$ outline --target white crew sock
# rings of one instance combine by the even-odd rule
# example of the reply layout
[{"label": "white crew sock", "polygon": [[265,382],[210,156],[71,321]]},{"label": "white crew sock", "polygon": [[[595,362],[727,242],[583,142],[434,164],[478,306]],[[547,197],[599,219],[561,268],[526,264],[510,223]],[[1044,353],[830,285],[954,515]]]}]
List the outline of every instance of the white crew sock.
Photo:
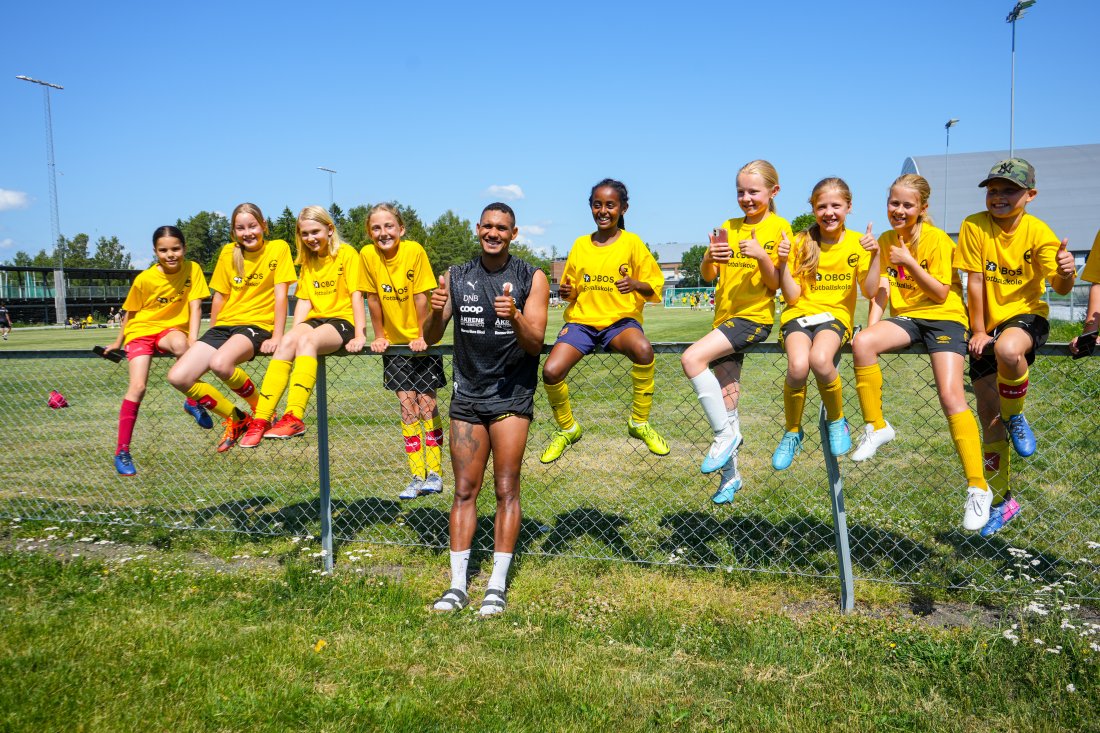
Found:
[{"label": "white crew sock", "polygon": [[703,408],[715,436],[728,439],[733,435],[723,399],[721,387],[717,379],[709,369],[705,369],[702,373],[690,380]]},{"label": "white crew sock", "polygon": [[493,589],[506,590],[507,586],[507,577],[513,557],[513,553],[494,552],[494,560],[493,569],[487,587]]},{"label": "white crew sock", "polygon": [[467,588],[467,570],[472,550],[468,549],[464,551],[450,551],[451,579],[451,587],[466,592]]}]

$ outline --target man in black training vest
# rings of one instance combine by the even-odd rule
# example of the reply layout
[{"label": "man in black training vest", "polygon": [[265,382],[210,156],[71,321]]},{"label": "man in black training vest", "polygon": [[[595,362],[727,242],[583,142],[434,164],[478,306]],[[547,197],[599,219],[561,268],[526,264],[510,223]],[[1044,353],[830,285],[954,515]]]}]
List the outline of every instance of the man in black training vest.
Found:
[{"label": "man in black training vest", "polygon": [[455,483],[454,499],[450,515],[451,586],[434,605],[436,611],[457,611],[468,605],[466,574],[477,520],[476,501],[491,452],[493,456],[496,508],[493,569],[479,613],[484,616],[500,613],[505,609],[508,573],[520,527],[520,470],[533,414],[534,396],[547,318],[549,284],[544,272],[509,254],[509,244],[518,233],[513,210],[502,202],[486,206],[476,227],[482,250],[480,256],[465,264],[450,267],[431,296],[431,311],[423,332],[430,345],[438,342],[451,318],[455,315],[453,370],[454,387],[450,407],[450,452]]}]

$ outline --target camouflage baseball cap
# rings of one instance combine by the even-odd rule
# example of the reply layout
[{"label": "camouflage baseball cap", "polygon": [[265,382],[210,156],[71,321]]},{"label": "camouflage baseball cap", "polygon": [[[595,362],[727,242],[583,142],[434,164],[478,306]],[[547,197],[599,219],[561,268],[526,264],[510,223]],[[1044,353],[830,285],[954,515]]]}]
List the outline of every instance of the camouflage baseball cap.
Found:
[{"label": "camouflage baseball cap", "polygon": [[985,187],[989,181],[996,179],[1002,179],[1010,181],[1024,188],[1030,189],[1035,187],[1035,168],[1027,161],[1020,158],[1011,158],[1000,162],[993,166],[986,178],[978,186]]}]

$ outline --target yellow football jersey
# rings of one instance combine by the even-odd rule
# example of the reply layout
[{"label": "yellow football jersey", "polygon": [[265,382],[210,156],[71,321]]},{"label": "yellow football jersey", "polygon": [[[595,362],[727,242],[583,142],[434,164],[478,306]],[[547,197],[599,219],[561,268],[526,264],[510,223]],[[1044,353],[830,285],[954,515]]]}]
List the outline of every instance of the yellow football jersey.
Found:
[{"label": "yellow football jersey", "polygon": [[354,324],[354,318],[351,296],[353,292],[366,290],[366,280],[359,254],[350,245],[341,244],[335,256],[307,258],[302,266],[295,297],[310,301],[311,308],[307,318],[342,318]]},{"label": "yellow football jersey", "polygon": [[1100,232],[1098,232],[1093,243],[1091,251],[1081,275],[1081,279],[1094,283],[1100,283]]},{"label": "yellow football jersey", "polygon": [[[664,278],[656,261],[646,245],[638,236],[624,230],[612,244],[597,246],[588,234],[576,239],[570,251],[562,276],[563,280],[568,277],[576,297],[565,310],[564,322],[577,323],[603,329],[624,318],[633,318],[642,323],[645,301],[660,302]],[[627,275],[652,287],[653,295],[647,298],[636,292],[621,294],[614,283]]]},{"label": "yellow football jersey", "polygon": [[953,263],[955,244],[945,232],[927,223],[923,223],[915,250],[912,242],[907,244],[918,264],[938,281],[951,286],[946,299],[941,305],[929,297],[908,273],[904,279],[899,279],[898,269],[887,261],[890,248],[897,246],[897,233],[891,229],[878,237],[883,273],[890,282],[890,303],[891,315],[934,320],[949,320],[968,327],[969,319],[962,297],[960,277]]},{"label": "yellow football jersey", "polygon": [[401,240],[394,256],[388,259],[382,258],[374,244],[367,244],[360,250],[365,272],[365,292],[379,296],[383,314],[383,325],[386,339],[395,344],[406,344],[421,335],[412,295],[429,292],[437,286],[426,252],[420,244],[411,240]]},{"label": "yellow football jersey", "polygon": [[1042,299],[1045,290],[1045,281],[1053,277],[1057,269],[1056,256],[1061,242],[1045,223],[1030,214],[1025,214],[1014,232],[1007,235],[996,223],[987,211],[966,217],[961,227],[954,262],[958,269],[983,275],[985,296],[984,311],[986,332],[990,331],[1008,319],[1025,314],[1035,314],[1046,318],[1050,309]]},{"label": "yellow football jersey", "polygon": [[165,274],[157,263],[136,276],[121,310],[133,312],[126,325],[125,344],[136,338],[155,335],[169,328],[176,328],[186,332],[189,326],[189,302],[207,298],[211,294],[198,262],[184,261],[178,272],[172,275]]},{"label": "yellow football jersey", "polygon": [[[872,256],[860,243],[861,233],[846,229],[839,243],[822,245],[815,279],[811,281],[804,279],[800,282],[802,292],[797,302],[784,308],[780,320],[784,325],[795,318],[829,312],[851,333],[858,290],[868,274]],[[800,267],[803,235],[792,246],[788,262],[789,270],[793,273]]]},{"label": "yellow football jersey", "polygon": [[772,213],[757,225],[746,225],[743,218],[728,219],[722,226],[727,232],[732,254],[729,262],[721,265],[716,263],[719,278],[715,294],[715,306],[714,327],[731,318],[741,318],[772,326],[775,318],[775,291],[764,286],[758,260],[740,254],[739,242],[750,237],[755,228],[757,240],[775,264],[777,264],[777,245],[784,230],[791,241],[795,240],[790,225],[784,218]]},{"label": "yellow football jersey", "polygon": [[233,263],[233,251],[236,245],[232,243],[224,245],[218,259],[210,283],[210,288],[227,296],[215,325],[219,327],[254,325],[270,332],[274,327],[274,288],[277,283],[292,283],[297,279],[289,246],[283,239],[265,240],[261,248],[254,252],[243,251],[245,263],[243,275],[238,275]]}]

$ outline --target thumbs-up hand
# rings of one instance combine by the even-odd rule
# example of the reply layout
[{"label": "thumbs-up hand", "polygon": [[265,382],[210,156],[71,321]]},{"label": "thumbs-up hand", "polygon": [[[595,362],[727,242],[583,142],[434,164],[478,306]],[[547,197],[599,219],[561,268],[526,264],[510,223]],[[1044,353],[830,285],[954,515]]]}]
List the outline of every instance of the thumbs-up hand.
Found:
[{"label": "thumbs-up hand", "polygon": [[726,229],[723,227],[718,229],[713,230],[709,236],[710,244],[708,249],[708,253],[711,261],[715,263],[722,264],[728,263],[732,253],[731,249],[728,242],[728,234]]},{"label": "thumbs-up hand", "polygon": [[449,289],[447,275],[440,275],[438,287],[432,292],[431,299],[431,308],[435,311],[443,311],[449,300]]},{"label": "thumbs-up hand", "polygon": [[746,257],[750,257],[758,260],[764,255],[764,251],[756,236],[756,228],[751,228],[749,239],[743,239],[739,241],[739,246],[740,254]]},{"label": "thumbs-up hand", "polygon": [[1068,250],[1068,239],[1063,239],[1059,247],[1056,257],[1057,271],[1059,276],[1064,279],[1068,279],[1076,276],[1076,269],[1074,257]]},{"label": "thumbs-up hand", "polygon": [[494,310],[498,318],[513,319],[517,312],[515,300],[512,294],[512,285],[509,281],[503,284],[503,294],[494,298]]},{"label": "thumbs-up hand", "polygon": [[879,248],[878,243],[873,234],[873,225],[870,221],[867,226],[866,233],[861,237],[859,241],[862,247],[867,251],[873,253],[878,252]]},{"label": "thumbs-up hand", "polygon": [[559,285],[558,292],[559,298],[563,300],[570,300],[574,297],[573,288],[568,275],[564,275]]},{"label": "thumbs-up hand", "polygon": [[898,244],[891,246],[889,254],[889,261],[897,267],[898,273],[898,280],[905,280],[907,276],[906,277],[905,266],[914,266],[916,263],[902,235],[898,235]]},{"label": "thumbs-up hand", "polygon": [[777,254],[778,260],[782,263],[788,262],[791,250],[791,243],[785,230],[780,233],[781,234],[779,242],[777,246]]}]

